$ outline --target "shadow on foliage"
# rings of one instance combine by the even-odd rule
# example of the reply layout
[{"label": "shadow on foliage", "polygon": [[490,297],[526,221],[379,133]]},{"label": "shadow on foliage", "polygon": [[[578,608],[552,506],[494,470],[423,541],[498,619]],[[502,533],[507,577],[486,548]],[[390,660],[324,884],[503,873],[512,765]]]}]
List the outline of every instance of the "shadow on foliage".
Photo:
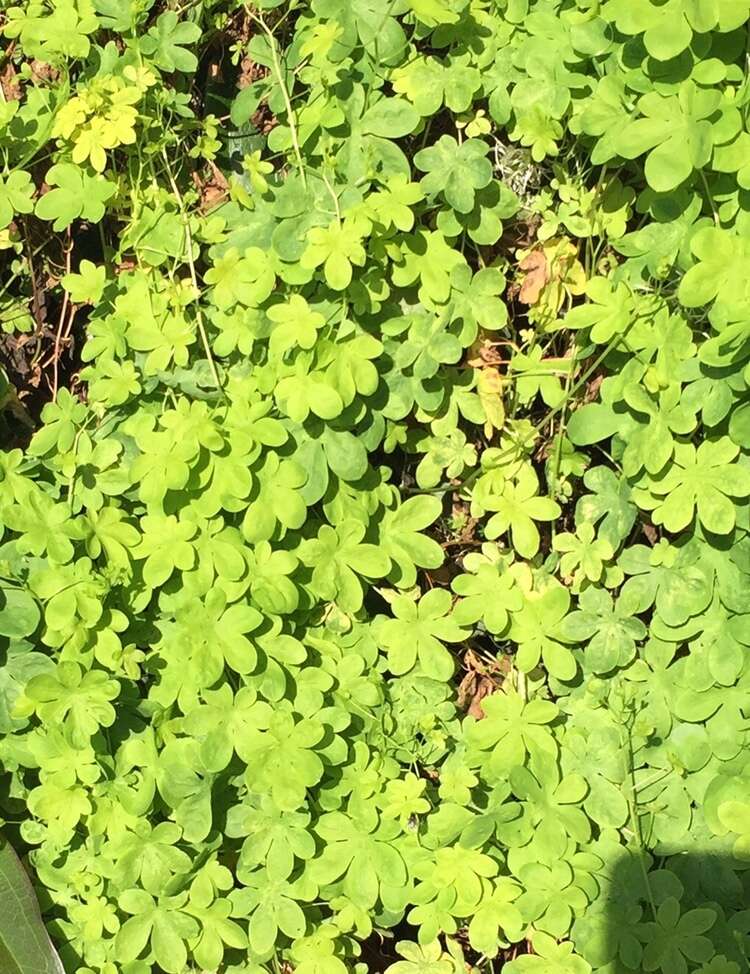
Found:
[{"label": "shadow on foliage", "polygon": [[595,907],[576,923],[576,944],[599,974],[627,974],[654,971],[666,974],[741,974],[750,970],[750,862],[743,862],[726,853],[689,851],[660,857],[632,852],[618,857],[608,871],[599,908]]}]

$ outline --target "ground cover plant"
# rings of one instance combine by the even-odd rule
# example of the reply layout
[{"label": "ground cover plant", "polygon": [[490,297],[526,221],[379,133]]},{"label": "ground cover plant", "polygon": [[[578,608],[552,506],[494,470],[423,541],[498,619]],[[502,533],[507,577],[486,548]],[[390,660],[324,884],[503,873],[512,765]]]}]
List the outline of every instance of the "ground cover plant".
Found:
[{"label": "ground cover plant", "polygon": [[[750,957],[750,663],[750,161],[750,0],[64,0],[3,2],[0,66],[0,403],[0,818],[0,968],[76,974],[366,974],[455,974],[504,971],[508,974],[740,974]],[[56,953],[47,945],[13,847],[26,864]]]}]

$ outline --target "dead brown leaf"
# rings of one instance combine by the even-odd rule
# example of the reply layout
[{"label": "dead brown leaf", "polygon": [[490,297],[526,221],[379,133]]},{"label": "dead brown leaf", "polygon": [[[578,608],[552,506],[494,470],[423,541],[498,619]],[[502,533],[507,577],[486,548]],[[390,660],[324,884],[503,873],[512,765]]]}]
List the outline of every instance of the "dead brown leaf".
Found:
[{"label": "dead brown leaf", "polygon": [[485,715],[481,705],[482,700],[497,691],[502,683],[503,677],[503,667],[501,663],[496,661],[485,663],[479,655],[472,649],[468,649],[464,657],[464,665],[467,671],[458,687],[457,696],[457,702],[459,707],[478,720],[482,719]]},{"label": "dead brown leaf", "polygon": [[486,365],[495,365],[504,364],[501,348],[499,343],[493,341],[484,334],[480,332],[479,336],[470,347],[467,353],[467,364],[472,367],[476,368],[480,368]]},{"label": "dead brown leaf", "polygon": [[34,58],[30,63],[29,67],[35,79],[39,81],[50,82],[58,81],[60,74],[59,69],[48,63]]},{"label": "dead brown leaf", "polygon": [[195,170],[192,174],[193,183],[200,196],[200,208],[203,213],[208,212],[225,199],[229,191],[229,182],[222,172],[213,162],[208,162],[211,169],[211,175],[205,179]]},{"label": "dead brown leaf", "polygon": [[8,59],[5,65],[0,71],[0,85],[5,101],[19,101],[22,96],[22,92],[21,85],[12,62]]},{"label": "dead brown leaf", "polygon": [[278,124],[278,120],[271,110],[267,105],[263,104],[254,114],[251,118],[252,125],[262,134],[267,135]]},{"label": "dead brown leaf", "polygon": [[600,387],[604,378],[603,373],[594,377],[587,385],[583,400],[586,403],[591,402],[597,399]]},{"label": "dead brown leaf", "polygon": [[237,79],[237,88],[242,89],[247,87],[256,81],[266,76],[267,72],[266,68],[256,62],[249,56],[245,56],[241,61],[239,67],[239,73]]},{"label": "dead brown leaf", "polygon": [[472,547],[479,543],[476,538],[476,530],[478,519],[471,517],[469,505],[460,500],[454,499],[452,506],[452,516],[455,527],[455,534],[450,540],[443,542],[443,548],[456,547],[461,548]]},{"label": "dead brown leaf", "polygon": [[428,573],[429,584],[433,587],[444,587],[449,585],[455,572],[453,572],[450,564],[445,564],[435,569],[431,569]]},{"label": "dead brown leaf", "polygon": [[226,192],[229,186],[229,182],[221,170],[213,161],[209,161],[213,176],[213,183]]},{"label": "dead brown leaf", "polygon": [[543,250],[534,250],[525,256],[519,264],[519,269],[525,272],[525,276],[521,285],[518,297],[521,302],[528,305],[533,305],[538,301],[544,288],[550,279],[548,262]]},{"label": "dead brown leaf", "polygon": [[253,33],[253,25],[247,10],[243,8],[239,10],[235,16],[231,18],[226,27],[224,32],[229,40],[233,43],[239,45],[247,45]]},{"label": "dead brown leaf", "polygon": [[207,213],[224,200],[227,194],[225,190],[212,183],[205,186],[201,197],[200,208],[202,213]]}]

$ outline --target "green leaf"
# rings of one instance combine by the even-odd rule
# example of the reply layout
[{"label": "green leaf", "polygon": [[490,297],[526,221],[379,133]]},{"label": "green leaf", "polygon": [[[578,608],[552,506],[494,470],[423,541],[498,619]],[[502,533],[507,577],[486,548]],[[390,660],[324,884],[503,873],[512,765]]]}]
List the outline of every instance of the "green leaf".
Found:
[{"label": "green leaf", "polygon": [[197,57],[186,48],[197,41],[201,35],[200,27],[196,24],[188,21],[180,21],[177,12],[167,11],[159,16],[155,24],[148,32],[141,42],[142,51],[152,58],[157,67],[169,72],[178,71],[187,73],[196,70],[198,63]]},{"label": "green leaf", "polygon": [[710,531],[726,535],[735,526],[736,508],[732,498],[750,497],[750,469],[733,462],[739,450],[728,438],[724,437],[714,442],[705,441],[697,449],[689,444],[679,444],[675,449],[675,465],[651,488],[660,500],[654,512],[654,523],[663,524],[670,531],[678,531],[687,526],[696,512],[701,523]]},{"label": "green leaf", "polygon": [[576,671],[576,664],[571,652],[559,641],[565,638],[562,624],[570,606],[570,596],[568,590],[551,578],[548,585],[539,591],[527,592],[523,606],[514,616],[507,636],[518,644],[517,665],[524,672],[530,672],[543,660],[545,665],[558,679],[567,680],[572,679]]},{"label": "green leaf", "polygon": [[469,139],[460,144],[451,136],[443,135],[434,145],[419,151],[414,157],[414,163],[420,170],[427,173],[421,181],[421,185],[427,195],[443,194],[447,203],[460,213],[468,213],[473,209],[475,193],[489,184],[492,177],[492,165],[487,158],[488,146],[479,139]]},{"label": "green leaf", "polygon": [[0,178],[0,229],[5,228],[13,219],[15,213],[24,214],[30,213],[34,210],[33,197],[35,188],[30,175],[24,171],[14,171],[6,179]]},{"label": "green leaf", "polygon": [[453,662],[448,652],[442,644],[459,642],[467,636],[465,630],[455,621],[451,611],[451,597],[445,590],[436,589],[426,593],[417,604],[407,596],[399,595],[393,601],[392,606],[395,618],[386,620],[381,625],[381,640],[387,652],[389,668],[397,675],[408,672],[418,661],[424,671],[432,674],[438,679],[449,680],[453,670]]},{"label": "green leaf", "polygon": [[[512,767],[523,765],[529,756],[536,754],[557,755],[557,746],[551,728],[547,726],[557,717],[559,710],[553,702],[541,700],[524,701],[515,693],[511,691],[485,697],[481,704],[485,717],[480,721],[470,721],[466,730],[467,742],[471,749],[471,767],[486,766],[487,772],[495,779],[505,777]],[[483,755],[486,750],[492,753],[487,756]]]},{"label": "green leaf", "polygon": [[693,236],[691,242],[691,249],[698,262],[690,267],[680,283],[678,294],[680,301],[687,307],[696,307],[708,304],[725,288],[729,288],[739,270],[744,267],[750,255],[750,250],[726,231],[715,227],[704,227]]},{"label": "green leaf", "polygon": [[626,478],[619,478],[609,467],[597,466],[586,471],[583,479],[584,485],[593,493],[581,496],[576,506],[576,522],[599,524],[599,535],[616,548],[626,539],[636,520],[637,508],[631,499],[632,493]]},{"label": "green leaf", "polygon": [[438,518],[441,510],[441,503],[437,498],[427,495],[417,495],[408,499],[396,507],[385,511],[380,524],[380,543],[393,562],[396,573],[395,583],[404,588],[410,588],[416,581],[416,568],[437,568],[443,561],[443,551],[435,540],[422,532]]},{"label": "green leaf", "polygon": [[495,634],[500,634],[506,629],[509,619],[509,613],[520,611],[523,604],[523,597],[515,583],[515,579],[507,567],[501,563],[478,563],[475,574],[463,574],[456,577],[452,583],[453,590],[462,597],[455,609],[456,620],[462,625],[475,622],[481,618],[489,631]]},{"label": "green leaf", "polygon": [[357,612],[361,607],[365,592],[358,576],[369,578],[382,578],[389,573],[391,565],[390,558],[375,545],[363,542],[366,527],[354,521],[344,521],[335,529],[325,524],[319,529],[317,539],[304,542],[301,554],[302,561],[312,568],[311,590],[325,601],[336,601],[345,612]]},{"label": "green leaf", "polygon": [[595,673],[606,673],[619,666],[626,666],[635,656],[636,642],[645,638],[647,630],[642,621],[629,613],[624,599],[615,601],[604,591],[592,587],[583,592],[579,601],[579,609],[569,614],[562,624],[561,630],[567,640],[587,641],[585,652],[586,667]]},{"label": "green leaf", "polygon": [[0,897],[3,903],[3,908],[0,914],[0,959],[2,970],[8,974],[64,974],[63,966],[46,933],[33,889],[27,875],[14,851],[6,840],[0,836]]},{"label": "green leaf", "polygon": [[116,186],[102,175],[91,176],[79,167],[68,163],[58,163],[48,170],[45,180],[52,188],[38,199],[35,209],[36,215],[44,220],[53,221],[53,230],[62,231],[75,220],[81,218],[94,223],[99,223],[104,215],[106,202],[115,194]]},{"label": "green leaf", "polygon": [[419,116],[415,109],[404,98],[384,98],[377,101],[366,111],[361,120],[362,132],[390,139],[399,138],[407,135],[415,130],[419,122]]},{"label": "green leaf", "polygon": [[101,298],[106,280],[106,267],[94,265],[91,261],[83,260],[80,265],[79,272],[65,275],[61,280],[63,286],[71,296],[72,300],[77,303],[87,302],[95,305]]},{"label": "green leaf", "polygon": [[364,227],[353,221],[344,221],[344,224],[331,224],[327,227],[313,227],[307,234],[308,245],[302,257],[302,265],[313,269],[323,265],[325,278],[329,286],[336,291],[344,291],[352,281],[353,265],[360,266],[365,265],[366,253],[361,241],[364,235]]},{"label": "green leaf", "polygon": [[668,192],[675,189],[697,169],[702,169],[709,162],[713,145],[713,128],[709,119],[720,105],[719,91],[698,88],[692,81],[686,81],[680,87],[678,94],[666,97],[651,91],[640,99],[639,107],[644,116],[625,125],[616,138],[618,153],[631,160],[646,152],[645,174],[650,186],[658,192]]},{"label": "green leaf", "polygon": [[466,3],[447,0],[408,0],[408,6],[423,23],[431,27],[441,24],[452,24],[459,20],[458,12]]},{"label": "green leaf", "polygon": [[577,446],[587,446],[613,436],[620,429],[623,418],[613,411],[611,407],[603,403],[587,403],[575,411],[569,421],[567,430],[568,436],[573,444]]},{"label": "green leaf", "polygon": [[533,937],[534,955],[528,955],[519,957],[507,964],[507,974],[590,974],[591,966],[581,957],[574,953],[574,946],[571,942],[558,943],[548,934],[541,932],[536,932]]},{"label": "green leaf", "polygon": [[507,482],[499,496],[488,498],[485,503],[488,508],[495,512],[488,522],[485,530],[488,538],[495,538],[509,530],[514,548],[524,557],[530,558],[538,551],[540,544],[540,534],[535,522],[553,521],[560,513],[560,508],[556,502],[548,498],[538,496],[539,484],[536,475],[529,466],[523,466],[515,483]]},{"label": "green leaf", "polygon": [[37,603],[29,593],[22,589],[13,587],[3,586],[0,590],[0,635],[16,639],[33,635],[41,618]]},{"label": "green leaf", "polygon": [[586,283],[586,293],[592,303],[574,308],[565,316],[564,325],[571,328],[589,327],[591,340],[595,343],[605,345],[615,336],[624,333],[632,321],[634,313],[634,305],[629,289],[624,285],[613,286],[606,278],[595,277]]}]

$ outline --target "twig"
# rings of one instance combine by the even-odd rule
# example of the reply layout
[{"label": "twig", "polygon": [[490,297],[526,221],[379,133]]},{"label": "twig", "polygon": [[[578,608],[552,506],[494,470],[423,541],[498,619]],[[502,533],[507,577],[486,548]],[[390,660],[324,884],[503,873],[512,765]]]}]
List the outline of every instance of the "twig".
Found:
[{"label": "twig", "polygon": [[[52,399],[55,403],[58,390],[58,372],[62,341],[68,337],[72,324],[73,320],[78,309],[77,305],[71,305],[69,313],[67,326],[63,336],[63,329],[64,319],[61,314],[60,322],[57,329],[54,348],[51,360],[53,369]],[[44,363],[42,363],[42,367],[46,367],[50,360],[49,359]]]},{"label": "twig", "polygon": [[[59,318],[55,341],[53,356],[53,375],[52,400],[56,403],[58,388],[59,360],[63,329],[70,298],[69,292],[65,289],[61,312]],[[68,242],[65,252],[65,265],[66,275],[71,273],[71,259],[73,247],[73,241],[68,227]],[[69,317],[68,326],[66,332],[66,338],[69,333],[76,310],[74,306]]]},{"label": "twig", "polygon": [[40,290],[36,273],[29,236],[27,222],[24,216],[22,221],[24,245],[28,253],[28,261],[32,294],[31,302],[32,310],[32,314],[36,328],[36,334],[40,334],[43,330],[44,326],[44,320],[46,316],[46,304],[44,292]]}]

